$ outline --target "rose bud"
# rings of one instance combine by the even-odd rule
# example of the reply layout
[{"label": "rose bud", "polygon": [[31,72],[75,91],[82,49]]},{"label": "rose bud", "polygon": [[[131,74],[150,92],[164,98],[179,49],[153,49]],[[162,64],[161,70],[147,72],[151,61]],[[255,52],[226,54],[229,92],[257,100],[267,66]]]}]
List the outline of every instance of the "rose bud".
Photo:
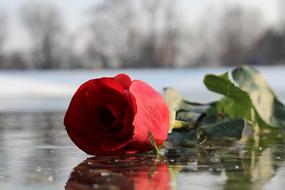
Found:
[{"label": "rose bud", "polygon": [[95,155],[109,155],[140,152],[151,150],[152,146],[149,137],[149,131],[153,136],[155,141],[158,146],[162,145],[167,138],[169,126],[169,113],[168,108],[163,98],[160,94],[147,84],[138,80],[131,80],[126,74],[120,74],[113,78],[107,77],[90,80],[81,85],[73,97],[65,116],[64,123],[68,134],[71,139],[77,146],[88,154]]}]

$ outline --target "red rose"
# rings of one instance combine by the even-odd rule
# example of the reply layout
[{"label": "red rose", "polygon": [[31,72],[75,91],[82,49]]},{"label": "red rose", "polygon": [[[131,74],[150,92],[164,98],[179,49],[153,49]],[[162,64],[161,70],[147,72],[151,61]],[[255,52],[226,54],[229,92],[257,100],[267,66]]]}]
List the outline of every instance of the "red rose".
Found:
[{"label": "red rose", "polygon": [[151,144],[147,134],[151,132],[157,144],[160,145],[166,140],[169,127],[169,114],[167,106],[161,95],[144,82],[137,80],[132,81],[126,74],[120,74],[113,78],[102,78],[90,80],[81,85],[73,97],[65,116],[64,123],[68,134],[72,140],[77,146],[88,154],[99,155],[108,155],[122,153],[127,153],[150,150]]}]

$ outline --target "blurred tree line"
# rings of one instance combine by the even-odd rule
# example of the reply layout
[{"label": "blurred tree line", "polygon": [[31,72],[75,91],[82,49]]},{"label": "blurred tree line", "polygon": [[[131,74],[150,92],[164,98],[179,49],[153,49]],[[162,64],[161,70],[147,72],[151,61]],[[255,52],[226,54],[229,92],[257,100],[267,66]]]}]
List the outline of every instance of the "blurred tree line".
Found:
[{"label": "blurred tree line", "polygon": [[[70,34],[65,25],[64,15],[56,5],[51,3],[38,1],[28,1],[22,5],[20,13],[21,22],[29,36],[29,48],[19,51],[5,51],[8,20],[4,12],[0,10],[0,69],[73,69],[84,68],[88,69],[107,68],[117,68],[174,67],[215,66],[229,66],[247,64],[261,65],[268,64],[285,64],[285,21],[282,13],[285,7],[285,3],[280,0],[280,22],[275,26],[269,26],[265,24],[262,13],[256,8],[243,6],[236,4],[226,4],[223,8],[212,6],[206,7],[202,15],[193,23],[186,13],[182,14],[179,8],[179,0],[104,0],[89,10],[88,23],[84,26],[85,32],[78,34]],[[84,41],[78,49],[77,41]]]}]

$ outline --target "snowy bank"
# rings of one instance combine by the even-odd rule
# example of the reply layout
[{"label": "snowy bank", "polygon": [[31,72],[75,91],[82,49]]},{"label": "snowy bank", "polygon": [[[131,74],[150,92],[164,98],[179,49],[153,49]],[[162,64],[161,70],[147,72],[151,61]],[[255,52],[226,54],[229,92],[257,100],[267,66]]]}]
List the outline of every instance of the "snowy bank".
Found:
[{"label": "snowy bank", "polygon": [[[208,91],[207,91],[202,82],[205,74],[209,73],[220,74],[230,69],[228,68],[197,68],[193,69],[139,69],[117,70],[84,71],[80,70],[76,71],[0,71],[0,111],[17,110],[65,110],[70,99],[80,84],[92,78],[107,76],[114,76],[119,73],[127,73],[134,79],[142,80],[148,83],[160,92],[162,92],[163,87],[169,86],[177,88],[185,96],[193,101],[207,102],[220,97]],[[260,70],[281,100],[285,100],[285,87],[284,83],[285,79],[285,67],[261,67]]]}]

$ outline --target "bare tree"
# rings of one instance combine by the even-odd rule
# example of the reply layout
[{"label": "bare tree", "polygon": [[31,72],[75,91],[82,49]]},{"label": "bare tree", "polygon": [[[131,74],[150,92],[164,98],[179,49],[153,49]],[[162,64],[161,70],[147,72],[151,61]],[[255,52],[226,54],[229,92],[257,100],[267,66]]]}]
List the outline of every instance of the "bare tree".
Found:
[{"label": "bare tree", "polygon": [[62,43],[60,47],[60,53],[61,57],[60,59],[61,65],[59,66],[63,69],[71,69],[88,68],[87,66],[86,68],[84,56],[77,48],[77,41],[80,36],[77,33],[73,35],[71,34],[66,34],[63,38]]},{"label": "bare tree", "polygon": [[283,0],[279,0],[278,3],[278,8],[277,12],[278,12],[279,25],[277,29],[281,30],[283,33],[285,30],[285,15],[284,11],[285,5],[285,1]]},{"label": "bare tree", "polygon": [[219,36],[220,29],[219,26],[221,21],[220,20],[220,7],[215,4],[209,4],[203,11],[204,14],[199,17],[197,21],[193,24],[191,29],[190,36],[192,35],[191,41],[189,44],[190,47],[188,53],[191,57],[188,58],[189,62],[188,61],[188,66],[216,66],[220,65],[219,56],[221,52],[221,47],[220,40],[216,37]]},{"label": "bare tree", "polygon": [[34,1],[31,1],[26,3],[22,6],[22,10],[21,15],[23,19],[23,22],[26,28],[30,35],[33,50],[32,51],[32,60],[35,67],[44,69],[48,69],[55,68],[59,67],[59,60],[60,56],[58,50],[60,41],[60,37],[63,31],[63,25],[62,18],[58,9],[54,4]]},{"label": "bare tree", "polygon": [[133,37],[137,35],[135,30],[134,23],[135,16],[134,14],[135,10],[134,6],[133,1],[129,0],[106,0],[91,10],[90,34],[90,38],[87,50],[87,52],[91,60],[95,60],[95,62],[105,68],[114,67],[119,67],[125,65],[131,64],[131,60],[133,59],[136,41],[137,40]]},{"label": "bare tree", "polygon": [[250,56],[250,50],[254,44],[256,40],[260,37],[263,32],[262,21],[261,13],[257,10],[234,5],[227,8],[222,16],[221,21],[220,30],[218,34],[218,38],[224,51],[221,52],[221,62],[226,65],[239,65],[247,63]]},{"label": "bare tree", "polygon": [[161,61],[160,65],[167,67],[172,67],[177,66],[178,62],[179,52],[181,48],[179,44],[181,42],[182,38],[181,39],[182,24],[180,21],[181,19],[178,14],[177,7],[178,9],[178,1],[166,0],[164,6],[164,13],[163,18],[164,22],[161,35],[160,52],[159,56]]},{"label": "bare tree", "polygon": [[90,58],[103,67],[107,68],[112,67],[148,67],[171,66],[175,64],[175,58],[177,34],[177,29],[176,16],[174,7],[175,3],[170,0],[148,0],[144,1],[120,0],[106,0],[92,10],[92,14],[90,26],[90,39],[87,51]]},{"label": "bare tree", "polygon": [[180,35],[180,26],[178,22],[179,18],[176,10],[178,1],[166,0],[151,0],[143,1],[143,0],[139,2],[141,2],[143,14],[146,22],[144,39],[142,41],[142,46],[140,50],[140,61],[142,67],[173,67],[176,63],[176,59],[178,48],[178,42]]},{"label": "bare tree", "polygon": [[4,65],[4,60],[3,47],[5,42],[6,32],[6,24],[7,26],[6,19],[6,14],[2,11],[0,9],[0,67],[1,69]]},{"label": "bare tree", "polygon": [[141,66],[146,67],[158,67],[159,65],[159,60],[157,59],[158,33],[158,29],[157,25],[158,19],[158,13],[161,6],[161,4],[160,0],[148,0],[146,1],[141,1],[143,12],[144,10],[144,15],[146,19],[146,33],[144,37],[142,48],[140,54],[140,58]]}]

